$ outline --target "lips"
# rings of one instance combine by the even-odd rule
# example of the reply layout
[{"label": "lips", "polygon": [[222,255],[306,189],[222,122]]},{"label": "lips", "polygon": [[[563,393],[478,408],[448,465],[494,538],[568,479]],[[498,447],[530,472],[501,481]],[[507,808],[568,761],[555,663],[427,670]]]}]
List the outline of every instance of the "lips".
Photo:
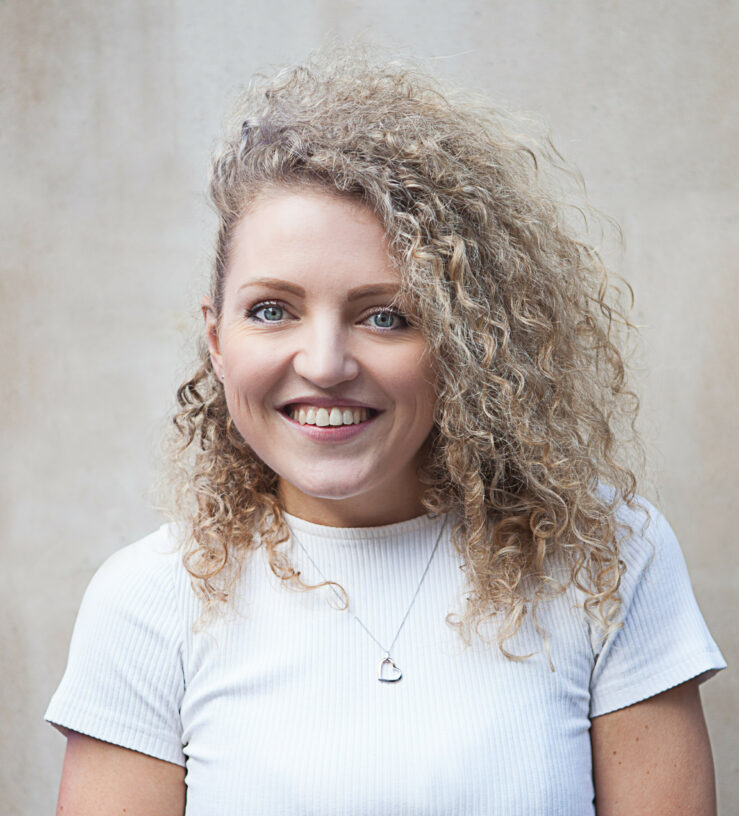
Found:
[{"label": "lips", "polygon": [[333,407],[342,408],[363,408],[368,410],[372,413],[378,413],[380,409],[362,401],[336,397],[327,397],[306,395],[293,398],[278,404],[277,409],[283,412],[288,412],[292,407],[317,408],[324,408],[330,411]]},{"label": "lips", "polygon": [[311,438],[331,438],[336,439],[353,436],[358,431],[368,426],[382,411],[357,400],[336,397],[310,396],[292,398],[277,408],[290,422],[301,427]]}]

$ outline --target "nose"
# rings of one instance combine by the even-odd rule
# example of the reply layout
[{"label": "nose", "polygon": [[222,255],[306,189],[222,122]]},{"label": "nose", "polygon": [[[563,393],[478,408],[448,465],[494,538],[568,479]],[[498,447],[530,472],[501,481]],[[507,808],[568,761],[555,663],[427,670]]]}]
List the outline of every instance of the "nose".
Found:
[{"label": "nose", "polygon": [[303,378],[322,388],[328,388],[353,379],[359,374],[359,362],[350,348],[346,328],[339,323],[332,323],[326,320],[315,324],[301,334],[298,348],[293,358],[293,366],[296,373]]}]

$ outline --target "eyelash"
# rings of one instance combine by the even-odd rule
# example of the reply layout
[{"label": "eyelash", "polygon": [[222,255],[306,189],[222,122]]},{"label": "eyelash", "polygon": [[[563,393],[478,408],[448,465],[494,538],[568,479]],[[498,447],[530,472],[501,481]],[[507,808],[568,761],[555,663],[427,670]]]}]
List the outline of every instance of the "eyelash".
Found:
[{"label": "eyelash", "polygon": [[[256,315],[265,308],[274,307],[287,311],[285,305],[279,301],[273,300],[268,301],[261,301],[249,308],[245,313],[248,318],[260,323],[268,323],[272,322],[277,323],[282,321],[266,321]],[[391,314],[398,318],[402,323],[398,328],[405,328],[409,325],[407,319],[397,310],[390,308],[378,308],[363,317],[365,320],[377,314]],[[385,329],[374,327],[381,331],[391,331],[395,329]]]},{"label": "eyelash", "polygon": [[275,307],[285,310],[284,305],[278,301],[260,301],[246,311],[246,316],[259,322],[278,322],[276,321],[265,321],[257,317],[257,313],[266,308]]}]

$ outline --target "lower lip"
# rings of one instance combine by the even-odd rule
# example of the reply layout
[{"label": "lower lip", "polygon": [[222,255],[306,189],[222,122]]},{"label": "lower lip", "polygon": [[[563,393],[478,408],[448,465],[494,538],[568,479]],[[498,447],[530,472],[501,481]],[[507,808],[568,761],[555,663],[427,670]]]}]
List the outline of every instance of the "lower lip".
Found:
[{"label": "lower lip", "polygon": [[312,440],[323,442],[340,442],[354,438],[370,427],[379,416],[381,412],[362,422],[357,424],[337,426],[319,426],[307,424],[302,424],[283,413],[279,412],[284,419],[293,427],[308,438]]}]

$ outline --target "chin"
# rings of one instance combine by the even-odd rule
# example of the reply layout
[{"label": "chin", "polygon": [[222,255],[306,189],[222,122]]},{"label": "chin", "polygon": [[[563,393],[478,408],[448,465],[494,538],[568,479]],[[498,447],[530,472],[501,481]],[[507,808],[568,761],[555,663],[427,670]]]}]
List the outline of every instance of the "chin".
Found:
[{"label": "chin", "polygon": [[367,492],[360,486],[353,487],[344,482],[337,483],[304,485],[292,483],[292,487],[305,495],[319,499],[336,500],[349,499]]},{"label": "chin", "polygon": [[349,475],[338,470],[327,478],[326,474],[301,474],[302,478],[298,479],[291,479],[284,475],[280,474],[281,478],[292,490],[309,497],[316,499],[323,499],[335,501],[354,498],[370,492],[372,486],[368,480],[363,478],[359,474]]}]

